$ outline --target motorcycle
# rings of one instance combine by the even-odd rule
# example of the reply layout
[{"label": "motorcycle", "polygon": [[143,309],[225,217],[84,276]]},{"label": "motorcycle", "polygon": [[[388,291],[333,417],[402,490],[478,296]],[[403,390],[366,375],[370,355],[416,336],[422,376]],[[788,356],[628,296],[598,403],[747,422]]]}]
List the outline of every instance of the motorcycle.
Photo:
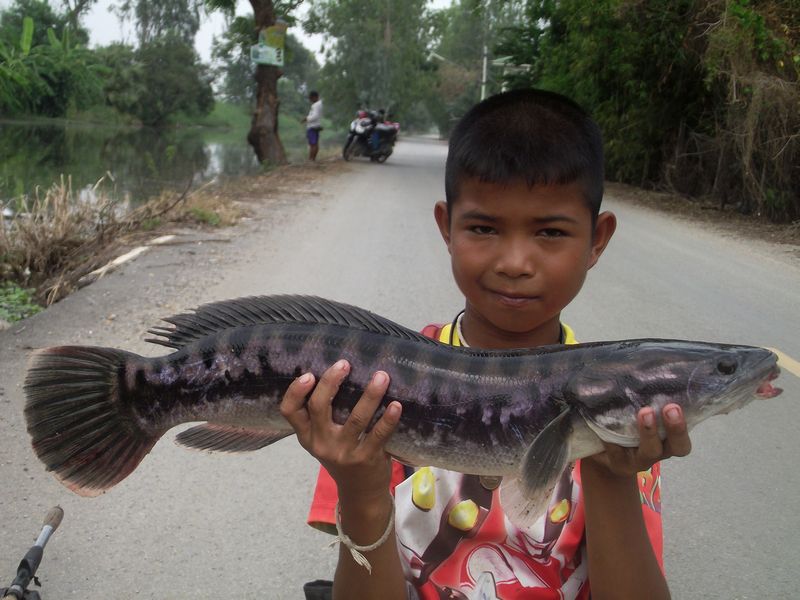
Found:
[{"label": "motorcycle", "polygon": [[400,127],[399,123],[386,121],[383,111],[359,111],[355,119],[351,122],[347,139],[343,148],[343,159],[348,161],[355,157],[362,156],[369,157],[371,161],[382,163],[392,154],[394,146]]}]

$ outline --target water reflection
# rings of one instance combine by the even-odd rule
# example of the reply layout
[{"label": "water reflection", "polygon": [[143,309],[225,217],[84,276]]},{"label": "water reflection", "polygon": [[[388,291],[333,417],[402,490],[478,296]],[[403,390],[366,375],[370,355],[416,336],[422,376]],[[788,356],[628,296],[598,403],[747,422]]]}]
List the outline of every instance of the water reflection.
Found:
[{"label": "water reflection", "polygon": [[206,130],[196,129],[162,131],[150,129],[114,129],[84,124],[49,124],[10,122],[0,122],[0,201],[34,193],[36,187],[47,189],[63,175],[71,175],[73,189],[76,193],[91,194],[91,189],[106,173],[110,174],[100,186],[103,192],[122,202],[136,204],[166,189],[182,189],[191,181],[196,185],[219,175],[232,176],[258,171],[258,164],[244,137]]}]

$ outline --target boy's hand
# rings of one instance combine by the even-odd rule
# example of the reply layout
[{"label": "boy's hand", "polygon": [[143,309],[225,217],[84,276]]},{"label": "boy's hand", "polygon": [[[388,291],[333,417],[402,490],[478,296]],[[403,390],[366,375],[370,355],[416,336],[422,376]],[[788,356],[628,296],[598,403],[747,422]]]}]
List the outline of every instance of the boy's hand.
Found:
[{"label": "boy's hand", "polygon": [[296,379],[287,389],[280,407],[281,413],[294,428],[300,444],[322,464],[336,482],[340,493],[360,497],[385,496],[390,484],[391,463],[383,448],[399,421],[402,406],[397,402],[391,402],[369,433],[364,433],[389,386],[389,376],[383,371],[376,372],[346,422],[340,426],[332,421],[332,402],[342,383],[350,372],[350,364],[343,359],[327,370],[315,387],[315,377],[308,373]]},{"label": "boy's hand", "polygon": [[656,424],[656,417],[654,409],[649,407],[642,408],[637,415],[640,443],[638,447],[630,448],[604,443],[606,452],[584,459],[584,463],[593,463],[590,467],[604,467],[610,475],[620,477],[629,477],[649,468],[656,462],[675,456],[687,456],[691,449],[691,444],[682,410],[678,404],[667,404],[662,411],[662,419],[667,437],[662,441],[659,436]]}]

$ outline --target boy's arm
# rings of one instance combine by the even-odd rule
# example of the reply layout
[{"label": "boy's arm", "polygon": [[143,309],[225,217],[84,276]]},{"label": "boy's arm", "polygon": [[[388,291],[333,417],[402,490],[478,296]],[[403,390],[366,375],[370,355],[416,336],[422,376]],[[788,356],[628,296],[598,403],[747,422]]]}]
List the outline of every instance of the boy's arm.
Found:
[{"label": "boy's arm", "polygon": [[[295,380],[288,389],[281,405],[281,412],[293,427],[302,446],[320,461],[335,481],[338,489],[342,531],[357,545],[369,545],[379,540],[387,529],[392,511],[392,499],[389,493],[391,463],[383,448],[400,419],[400,403],[392,402],[368,434],[365,431],[389,384],[387,373],[377,372],[344,425],[338,425],[332,421],[332,401],[350,370],[347,361],[340,361],[325,372],[316,386],[313,375],[307,374]],[[349,550],[341,544],[334,585],[334,598],[349,598],[390,600],[407,598],[405,580],[397,551],[393,525],[385,543],[365,555],[371,566],[371,573],[354,561]]]},{"label": "boy's arm", "polygon": [[638,415],[640,442],[639,448],[624,448],[607,444],[605,453],[581,461],[581,479],[584,493],[589,579],[593,600],[607,599],[670,598],[668,587],[650,542],[645,526],[635,474],[670,456],[685,456],[690,452],[691,445],[682,413],[677,405],[671,404],[664,407],[662,415],[667,437],[663,442],[658,436],[653,408],[643,408]]}]

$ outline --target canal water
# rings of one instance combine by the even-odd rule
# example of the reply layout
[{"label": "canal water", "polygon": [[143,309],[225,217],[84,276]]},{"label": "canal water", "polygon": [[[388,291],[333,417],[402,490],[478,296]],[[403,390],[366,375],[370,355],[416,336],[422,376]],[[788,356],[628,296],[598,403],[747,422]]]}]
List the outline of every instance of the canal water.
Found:
[{"label": "canal water", "polygon": [[[215,177],[234,176],[259,172],[261,168],[245,138],[246,132],[193,128],[162,130],[143,128],[113,128],[81,123],[32,123],[0,120],[0,202],[9,205],[17,198],[33,195],[37,188],[45,190],[70,175],[73,192],[77,195],[103,195],[134,206],[165,190],[183,189],[191,182],[195,187]],[[93,189],[102,178],[101,184]]]}]

